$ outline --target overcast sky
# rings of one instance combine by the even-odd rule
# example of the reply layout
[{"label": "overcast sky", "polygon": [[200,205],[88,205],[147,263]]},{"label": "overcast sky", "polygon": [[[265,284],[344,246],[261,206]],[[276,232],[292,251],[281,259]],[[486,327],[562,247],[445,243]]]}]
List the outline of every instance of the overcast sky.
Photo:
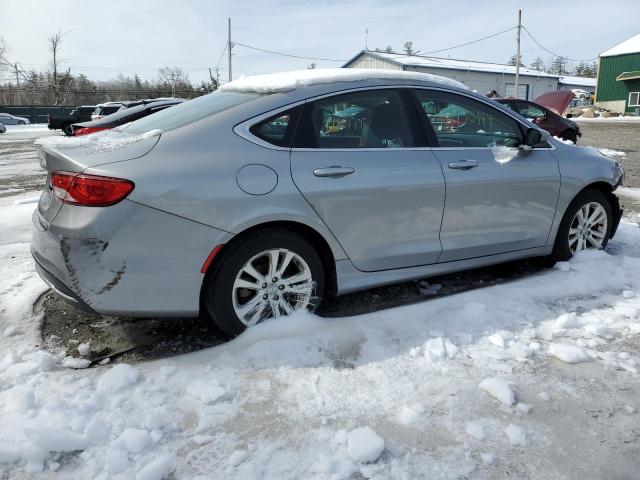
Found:
[{"label": "overcast sky", "polygon": [[[92,1],[0,0],[0,32],[10,48],[7,58],[21,62],[26,69],[44,69],[49,59],[47,38],[59,29],[66,33],[60,54],[73,73],[83,73],[95,80],[107,80],[121,73],[155,79],[160,66],[180,66],[188,72],[193,82],[208,78],[207,67],[217,66],[227,38],[227,16],[232,18],[232,41],[302,56],[349,59],[365,46],[365,27],[369,30],[368,45],[370,49],[391,45],[399,52],[405,41],[413,40],[414,48],[426,52],[446,48],[516,26],[518,7],[523,9],[523,23],[542,45],[556,53],[576,59],[588,59],[640,32],[640,0],[538,0],[534,1],[490,0],[373,0],[369,1],[251,0],[221,1],[191,0],[126,0]],[[283,57],[251,50],[238,45],[233,50],[233,76],[304,68],[314,61],[318,67],[341,66],[343,62],[317,61]],[[516,52],[515,30],[489,40],[437,54],[446,57],[505,63]],[[539,48],[524,33],[522,51],[525,65],[540,55],[545,61],[553,57]],[[222,80],[228,78],[226,55],[219,64]]]}]

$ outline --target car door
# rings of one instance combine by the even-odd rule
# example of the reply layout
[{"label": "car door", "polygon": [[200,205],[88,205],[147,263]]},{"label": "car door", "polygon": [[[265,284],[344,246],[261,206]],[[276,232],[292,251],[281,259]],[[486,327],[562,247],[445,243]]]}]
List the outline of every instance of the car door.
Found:
[{"label": "car door", "polygon": [[309,102],[305,105],[291,153],[291,173],[297,187],[335,236],[356,268],[366,272],[436,263],[441,252],[439,233],[443,213],[445,188],[443,173],[437,158],[429,149],[418,147],[422,133],[418,124],[418,118],[410,103],[408,92],[386,88],[347,93]]},{"label": "car door", "polygon": [[446,181],[446,201],[440,237],[443,249],[440,262],[466,259],[545,246],[553,222],[560,186],[559,166],[550,146],[528,150],[517,149],[523,142],[524,131],[516,120],[489,103],[467,95],[435,89],[414,89],[419,111],[424,112],[423,118],[435,154],[441,163]]}]

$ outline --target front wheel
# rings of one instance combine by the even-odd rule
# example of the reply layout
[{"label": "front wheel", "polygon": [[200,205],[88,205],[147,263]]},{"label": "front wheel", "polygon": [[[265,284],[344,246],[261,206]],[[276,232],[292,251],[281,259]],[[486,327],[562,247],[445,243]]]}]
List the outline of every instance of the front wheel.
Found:
[{"label": "front wheel", "polygon": [[207,276],[203,290],[204,302],[207,312],[221,330],[231,337],[236,336],[246,329],[271,318],[276,318],[288,315],[297,310],[302,310],[316,305],[323,294],[325,281],[322,263],[318,254],[313,246],[303,238],[293,232],[277,229],[256,232],[229,246],[228,250],[221,252],[221,257],[215,260],[212,270]]},{"label": "front wheel", "polygon": [[586,190],[578,195],[569,206],[563,218],[557,234],[553,255],[555,260],[567,260],[579,251],[604,249],[611,235],[613,217],[610,202],[602,192],[595,190]]},{"label": "front wheel", "polygon": [[571,141],[574,144],[578,143],[577,142],[577,137],[576,133],[572,130],[567,129],[569,130],[565,130],[562,134],[562,139],[566,141],[567,140]]}]

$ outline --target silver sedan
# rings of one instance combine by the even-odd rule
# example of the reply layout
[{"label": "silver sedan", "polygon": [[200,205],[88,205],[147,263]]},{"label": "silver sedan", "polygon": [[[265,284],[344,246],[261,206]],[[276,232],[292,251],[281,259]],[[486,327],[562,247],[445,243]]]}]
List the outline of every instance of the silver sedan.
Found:
[{"label": "silver sedan", "polygon": [[25,125],[30,123],[29,119],[22,117],[16,116],[6,113],[0,113],[0,123],[6,125]]},{"label": "silver sedan", "polygon": [[528,257],[565,260],[581,250],[604,248],[617,229],[621,214],[615,191],[624,176],[620,164],[593,149],[568,145],[552,138],[524,118],[452,80],[411,72],[337,69],[294,72],[237,80],[214,92],[120,128],[75,139],[53,137],[40,143],[41,163],[49,175],[34,217],[32,251],[39,273],[59,295],[78,306],[98,313],[133,316],[192,316],[205,313],[231,337],[266,319],[309,307],[323,297]]}]

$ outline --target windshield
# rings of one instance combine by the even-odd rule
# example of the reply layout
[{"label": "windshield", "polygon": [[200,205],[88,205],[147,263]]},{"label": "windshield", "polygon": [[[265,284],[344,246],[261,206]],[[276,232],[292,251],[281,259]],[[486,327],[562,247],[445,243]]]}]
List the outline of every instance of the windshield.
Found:
[{"label": "windshield", "polygon": [[127,133],[140,134],[151,130],[158,129],[166,131],[181,127],[206,117],[250,101],[260,96],[259,94],[251,93],[246,93],[226,92],[216,91],[216,92],[193,99],[171,108],[143,118],[128,125],[126,128]]}]

